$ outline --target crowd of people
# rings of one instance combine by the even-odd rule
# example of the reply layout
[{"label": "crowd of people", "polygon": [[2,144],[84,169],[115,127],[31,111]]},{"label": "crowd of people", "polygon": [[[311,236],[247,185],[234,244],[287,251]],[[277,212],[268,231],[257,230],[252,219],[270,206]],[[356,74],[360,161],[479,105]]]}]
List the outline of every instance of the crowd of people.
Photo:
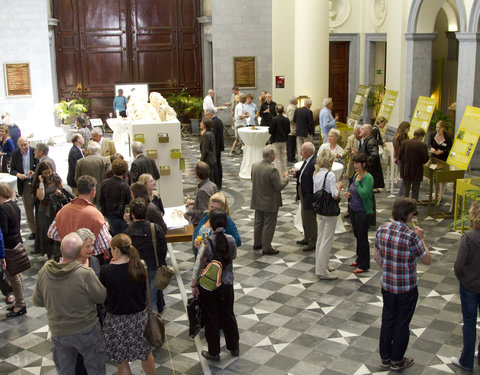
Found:
[{"label": "crowd of people", "polygon": [[[129,374],[129,362],[139,359],[146,374],[155,374],[155,366],[151,348],[143,334],[148,318],[146,309],[148,288],[155,311],[162,312],[166,305],[164,293],[156,289],[153,282],[157,268],[166,264],[167,246],[163,203],[155,187],[160,175],[154,160],[147,157],[142,142],[132,142],[134,160],[130,168],[111,140],[104,138],[100,128],[90,129],[87,118],[80,116],[77,121],[78,131],[71,138],[72,146],[68,155],[68,172],[66,185],[56,171],[55,161],[48,156],[49,146],[41,143],[31,148],[28,138],[18,135],[8,124],[0,127],[2,170],[17,177],[17,191],[22,200],[35,254],[46,255],[49,259],[39,271],[33,297],[33,304],[46,308],[52,337],[55,366],[60,374],[105,373],[106,359],[116,361],[119,374]],[[282,191],[292,178],[296,179],[296,198],[300,203],[303,237],[297,241],[303,251],[315,253],[315,273],[319,280],[336,280],[335,267],[328,264],[338,218],[315,210],[318,193],[324,190],[337,203],[343,197],[348,200],[348,213],[356,242],[356,257],[350,265],[356,274],[369,271],[371,258],[368,231],[376,222],[375,192],[385,187],[380,157],[386,120],[379,117],[374,125],[356,125],[344,148],[339,145],[340,133],[336,128],[337,115],[332,115],[333,100],[327,97],[319,114],[320,128],[318,151],[313,143],[315,132],[311,99],[306,99],[302,108],[296,108],[297,98],[292,98],[287,109],[273,101],[271,93],[263,92],[257,107],[251,95],[244,95],[234,86],[230,104],[236,133],[230,154],[238,154],[241,141],[239,127],[258,124],[269,127],[270,141],[263,151],[262,160],[253,164],[251,207],[254,211],[253,248],[268,256],[280,253],[272,245],[279,209],[282,205]],[[195,199],[187,199],[185,216],[194,226],[192,249],[195,259],[190,292],[201,301],[208,350],[200,352],[207,360],[220,361],[220,328],[224,332],[226,347],[233,356],[239,356],[239,331],[234,311],[233,264],[242,240],[230,212],[226,196],[221,192],[223,176],[221,154],[224,149],[224,126],[213,103],[215,92],[210,89],[204,103],[205,117],[201,123],[200,158],[195,168],[198,190]],[[403,181],[399,197],[393,204],[391,223],[381,225],[377,230],[373,258],[382,270],[382,293],[384,302],[379,347],[382,367],[398,370],[411,366],[415,360],[404,356],[408,344],[409,326],[418,299],[416,261],[429,264],[431,259],[422,228],[409,225],[416,214],[419,189],[423,174],[418,172],[431,155],[445,161],[452,142],[440,121],[428,147],[424,142],[425,132],[419,128],[409,140],[409,123],[402,122],[393,140],[395,161]],[[4,249],[12,249],[23,241],[20,232],[21,213],[14,193],[6,183],[0,183],[0,255],[5,276],[0,279],[0,288],[11,304],[7,318],[27,314],[21,273],[9,274]],[[468,370],[473,366],[475,320],[470,316],[478,304],[477,275],[467,259],[478,241],[479,206],[474,204],[470,212],[473,230],[463,237],[455,269],[460,287],[464,315],[464,351],[454,364]],[[206,268],[214,259],[223,266],[219,288],[212,290],[202,288],[201,279]],[[288,137],[294,135],[301,168],[288,170]],[[334,162],[342,164],[344,172],[339,179],[332,170]],[[442,199],[445,187],[441,185],[436,198]]]}]

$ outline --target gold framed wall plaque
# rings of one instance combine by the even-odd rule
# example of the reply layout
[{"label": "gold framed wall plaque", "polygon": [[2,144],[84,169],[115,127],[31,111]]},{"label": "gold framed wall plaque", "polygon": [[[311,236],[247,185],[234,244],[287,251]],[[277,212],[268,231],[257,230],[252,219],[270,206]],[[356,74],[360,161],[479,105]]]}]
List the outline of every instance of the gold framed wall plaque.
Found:
[{"label": "gold framed wall plaque", "polygon": [[32,96],[31,85],[29,63],[4,63],[4,69],[6,89],[7,96]]},{"label": "gold framed wall plaque", "polygon": [[234,86],[241,88],[256,88],[256,59],[255,55],[250,57],[233,57],[234,69]]}]

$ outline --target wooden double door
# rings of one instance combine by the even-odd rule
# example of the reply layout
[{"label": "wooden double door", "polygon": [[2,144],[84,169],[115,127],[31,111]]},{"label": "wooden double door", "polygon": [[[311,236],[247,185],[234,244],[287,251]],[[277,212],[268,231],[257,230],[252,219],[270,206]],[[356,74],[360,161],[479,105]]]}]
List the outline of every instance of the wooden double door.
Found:
[{"label": "wooden double door", "polygon": [[332,99],[334,104],[333,103],[332,115],[338,114],[339,118],[339,121],[345,123],[348,115],[348,95],[349,73],[349,52],[350,42],[330,42],[329,55],[329,95]]},{"label": "wooden double door", "polygon": [[60,100],[76,97],[91,98],[90,113],[103,118],[113,111],[114,87],[115,83],[148,83],[151,91],[159,91],[163,96],[185,88],[192,94],[201,96],[202,92],[202,67],[200,41],[200,27],[196,19],[200,14],[200,0],[53,0],[54,15],[59,21],[55,34],[58,85]]}]

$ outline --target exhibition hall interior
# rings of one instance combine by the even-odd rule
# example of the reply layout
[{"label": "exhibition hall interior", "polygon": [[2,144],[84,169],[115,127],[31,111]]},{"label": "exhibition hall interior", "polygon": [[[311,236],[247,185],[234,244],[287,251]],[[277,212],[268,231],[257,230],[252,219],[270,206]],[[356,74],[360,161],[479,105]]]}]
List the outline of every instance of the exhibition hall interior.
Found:
[{"label": "exhibition hall interior", "polygon": [[[480,288],[477,262],[480,184],[480,159],[477,147],[480,125],[480,1],[471,0],[0,0],[0,39],[2,43],[0,85],[1,144],[0,217],[6,268],[0,280],[0,374],[293,374],[447,374],[480,373],[476,336]],[[124,235],[145,256],[132,234],[141,208],[160,234],[158,251],[173,274],[163,293],[164,307],[153,289],[153,307],[164,317],[164,344],[155,346],[143,334],[147,319],[145,285],[125,270],[130,284],[112,286],[106,280],[108,272],[137,256],[117,244]],[[49,268],[71,262],[90,274],[107,295],[104,305],[88,300],[107,353],[83,353],[76,342],[82,330],[84,308],[72,308],[80,299],[72,292],[59,297],[51,296]],[[94,228],[89,259],[69,258],[58,212],[82,198],[93,211],[82,226],[90,228],[90,219],[101,217],[102,229]],[[8,269],[13,246],[4,208],[8,203],[21,209],[19,233],[30,265],[15,275]],[[83,191],[79,169],[95,156],[103,163],[93,195]],[[208,291],[202,283],[201,271],[217,256],[223,267],[220,284]],[[119,204],[121,214],[116,218],[109,200],[127,198],[103,187],[116,177],[136,199]],[[316,206],[318,191],[325,191],[340,213],[326,214]],[[53,328],[70,308],[70,344]],[[407,303],[399,297],[412,285],[418,295],[408,319],[403,319]],[[49,217],[54,195],[72,195]],[[142,325],[132,329],[134,311],[145,314]],[[127,336],[114,342],[121,316]],[[398,325],[385,345],[388,318]],[[149,277],[155,277],[154,255],[146,260]],[[389,260],[388,254],[403,246],[410,252]],[[198,310],[202,312],[201,327],[191,334]],[[159,223],[149,218],[150,205],[159,211]],[[388,296],[397,298],[391,314],[387,317]],[[199,310],[186,308],[199,292]],[[389,282],[401,284],[402,292],[386,290]],[[133,186],[141,183],[147,194],[141,199]],[[139,159],[147,157],[152,169],[141,169]],[[148,357],[137,356],[141,340]],[[143,236],[156,242],[154,228]],[[129,303],[134,282],[139,294]],[[72,151],[77,148],[79,154],[72,167]],[[97,249],[104,240],[106,257]],[[114,353],[121,346],[126,358]],[[411,211],[399,213],[401,203]],[[236,257],[224,255],[236,248]],[[89,365],[100,358],[98,369]],[[216,214],[226,221],[213,222]]]}]

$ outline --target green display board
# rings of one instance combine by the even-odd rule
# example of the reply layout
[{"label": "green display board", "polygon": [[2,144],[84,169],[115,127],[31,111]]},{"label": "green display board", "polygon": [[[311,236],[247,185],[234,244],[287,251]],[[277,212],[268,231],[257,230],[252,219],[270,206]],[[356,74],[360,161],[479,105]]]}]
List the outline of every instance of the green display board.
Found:
[{"label": "green display board", "polygon": [[360,120],[363,110],[369,94],[370,88],[370,86],[360,85],[359,85],[356,97],[355,98],[351,111],[348,117],[350,119],[352,119],[358,121]]},{"label": "green display board", "polygon": [[447,162],[449,164],[466,170],[474,153],[480,134],[480,108],[470,106],[466,106],[466,108],[451,150],[448,157]]},{"label": "green display board", "polygon": [[381,107],[380,108],[378,115],[377,113],[377,118],[381,116],[385,118],[387,122],[386,126],[383,129],[383,133],[384,133],[389,124],[389,120],[393,111],[396,101],[398,95],[398,91],[389,90],[385,90],[385,91]]},{"label": "green display board", "polygon": [[429,127],[430,121],[436,106],[437,100],[436,98],[425,97],[423,96],[419,96],[414,112],[412,116],[409,137],[412,138],[415,130],[419,128],[424,129],[426,133]]}]

